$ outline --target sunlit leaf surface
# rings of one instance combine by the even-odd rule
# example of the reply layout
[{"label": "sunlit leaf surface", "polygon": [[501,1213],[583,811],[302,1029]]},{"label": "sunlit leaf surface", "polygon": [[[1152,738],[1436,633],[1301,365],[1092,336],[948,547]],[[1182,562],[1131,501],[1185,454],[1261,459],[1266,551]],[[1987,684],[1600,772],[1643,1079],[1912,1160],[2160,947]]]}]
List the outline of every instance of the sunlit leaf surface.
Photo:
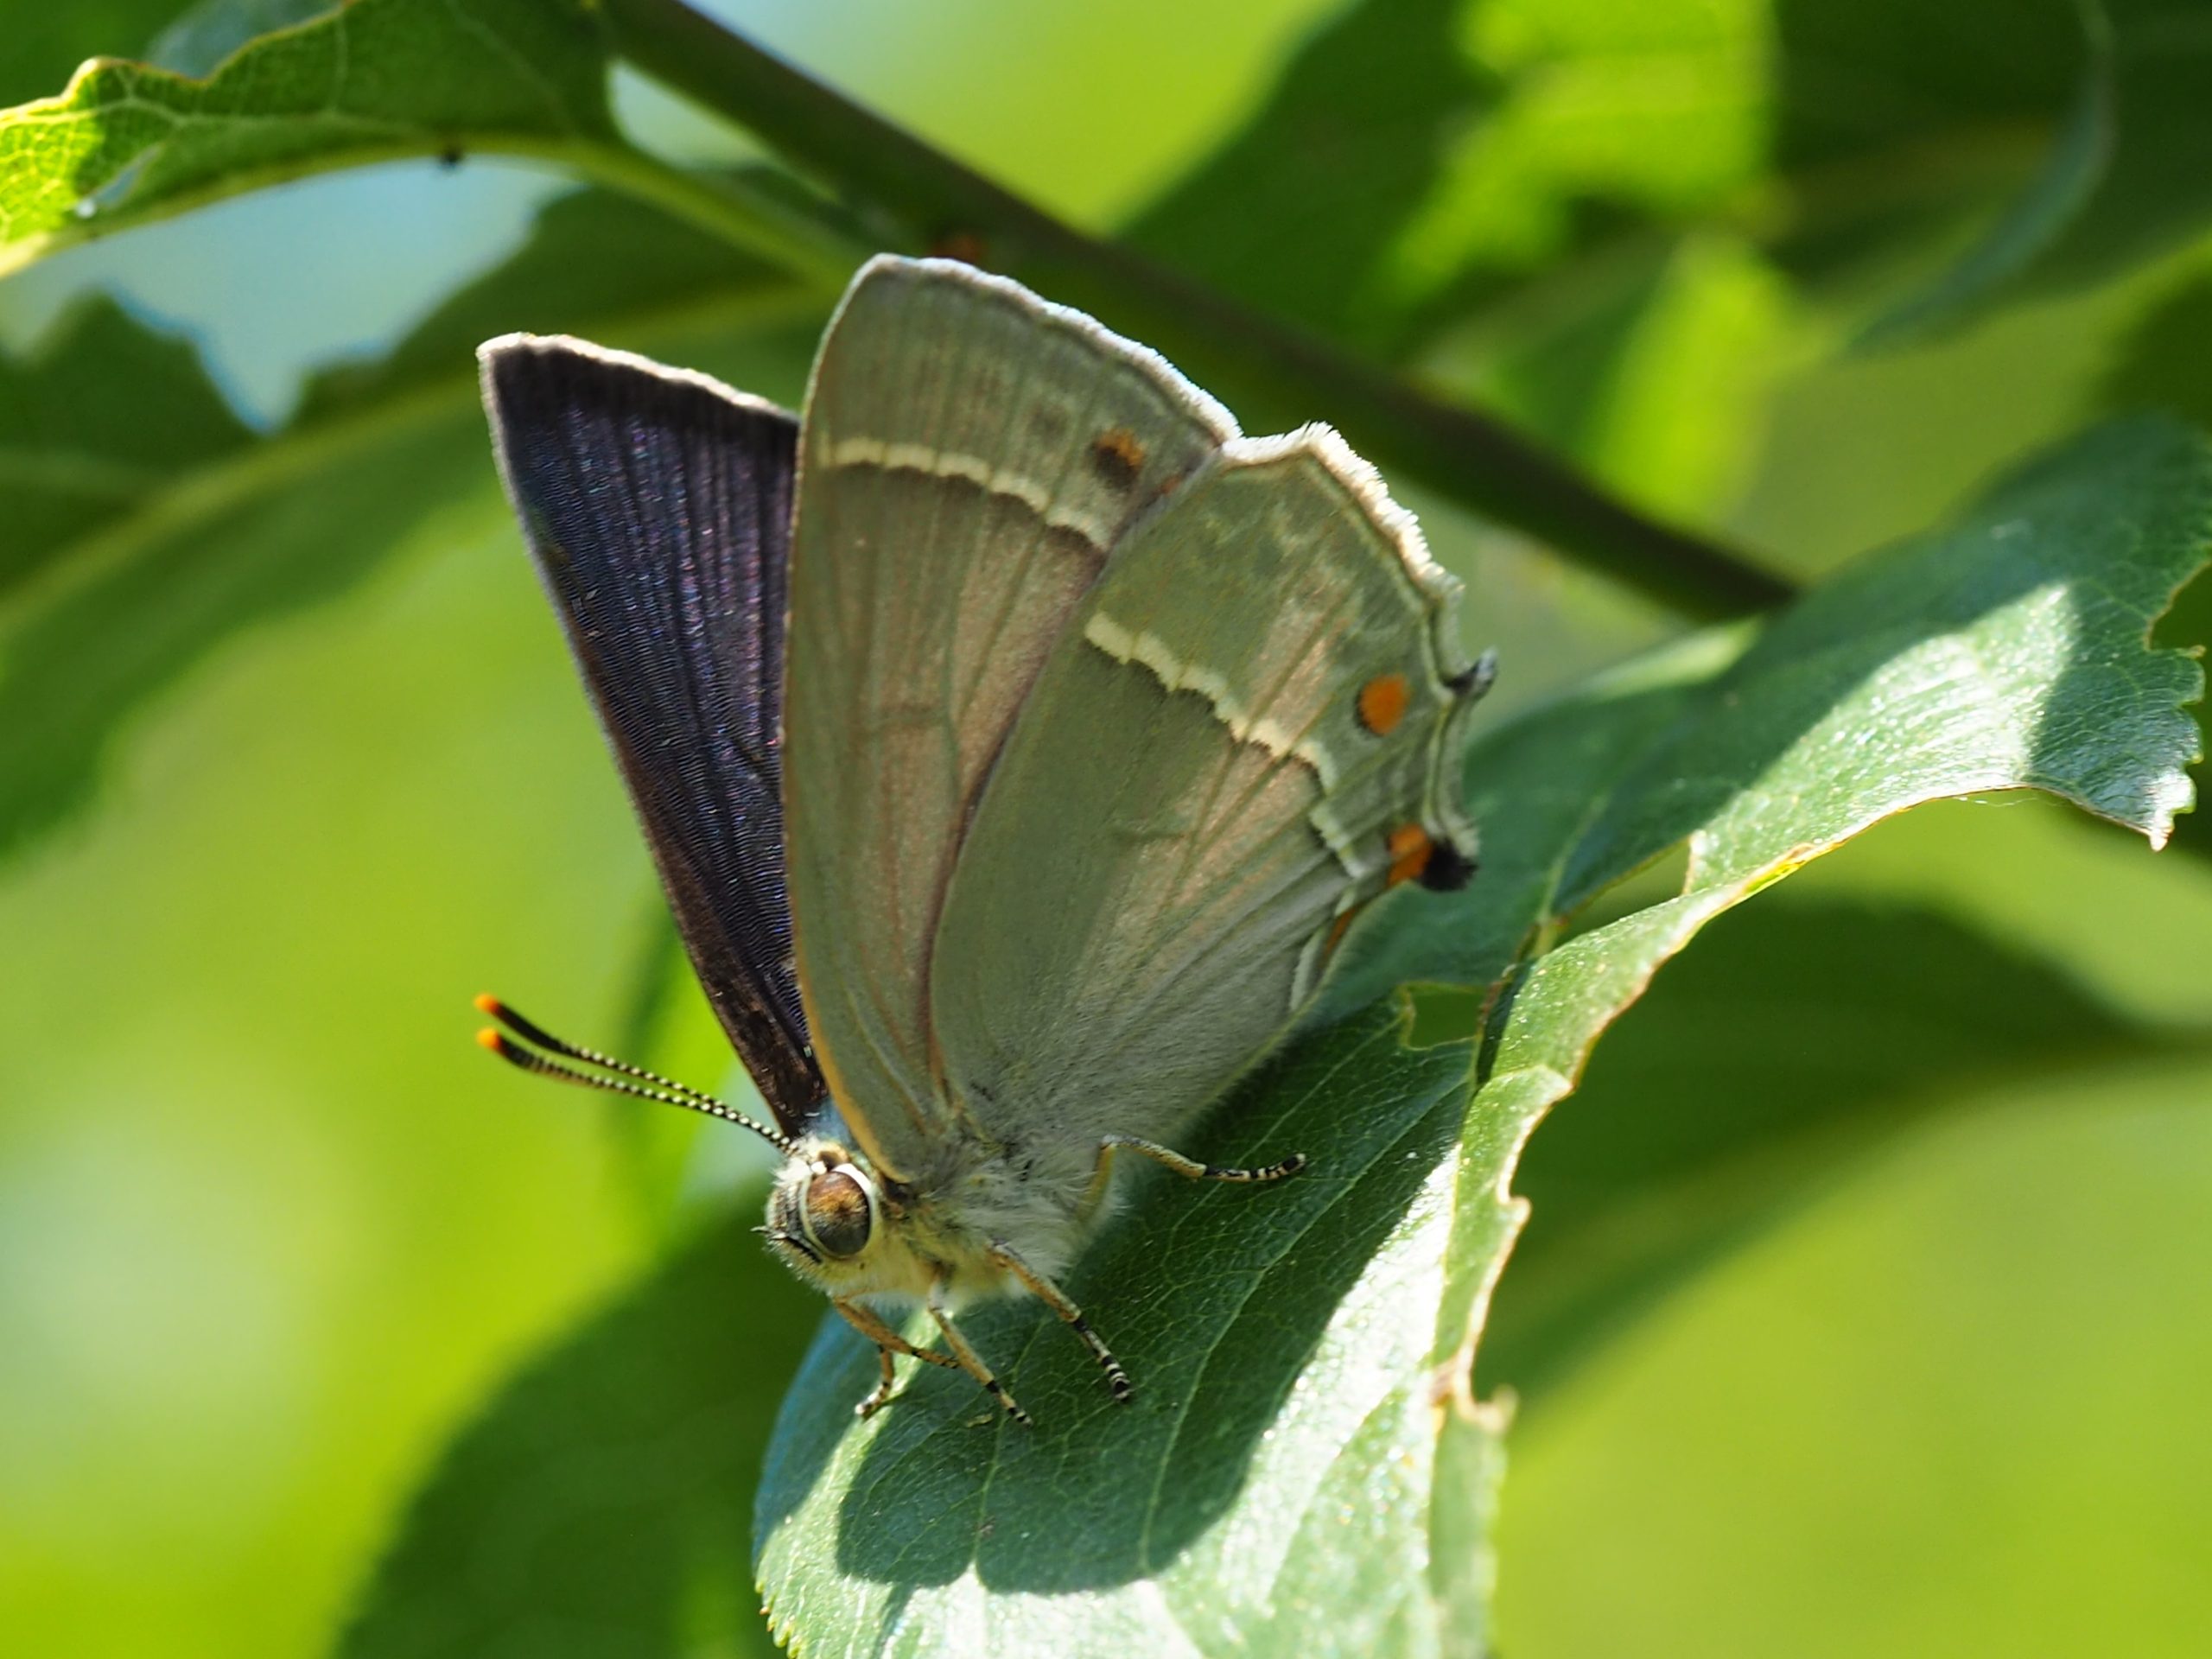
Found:
[{"label": "sunlit leaf surface", "polygon": [[[1601,1051],[1586,1094],[1517,1160],[1599,1039],[1714,917],[1885,817],[1942,797],[2035,787],[2162,841],[2190,799],[2194,663],[2145,645],[2146,634],[2202,561],[2212,498],[2203,440],[2155,422],[2110,425],[2006,480],[1946,527],[1848,569],[1764,627],[1684,639],[1491,732],[1477,744],[1471,804],[1485,828],[1485,869],[1456,899],[1402,894],[1390,925],[1357,936],[1326,1007],[1224,1104],[1198,1149],[1230,1160],[1304,1150],[1314,1167],[1279,1190],[1192,1189],[1155,1173],[1074,1280],[1140,1386],[1134,1407],[1109,1403],[1082,1351],[1033,1305],[973,1315],[974,1332],[1040,1421],[1033,1433],[995,1418],[963,1378],[922,1370],[865,1426],[850,1411],[874,1360],[842,1326],[824,1326],[765,1443],[817,1312],[731,1217],[556,1344],[456,1433],[358,1599],[349,1651],[615,1656],[762,1650],[756,1567],[776,1626],[803,1653],[1477,1654],[1488,1647],[1503,1414],[1484,1388],[1526,1389],[1532,1408],[1688,1275],[1975,1081],[2158,1052],[2174,1033],[1936,912],[1757,906],[1700,947]],[[1132,241],[1212,285],[1441,395],[1489,406],[1656,511],[1723,525],[1746,478],[1782,564],[1802,568],[1819,510],[1791,496],[1829,465],[1863,499],[1948,499],[2074,409],[2037,353],[1980,355],[1942,397],[1839,386],[1807,369],[1832,344],[1888,318],[1887,338],[1963,337],[2012,301],[2124,286],[2108,281],[2190,235],[2212,211],[2212,42],[2196,0],[1374,0],[1323,9],[1211,154],[1129,227]],[[345,592],[397,548],[478,534],[500,512],[474,397],[472,348],[516,328],[587,333],[796,400],[831,276],[876,240],[918,227],[906,202],[764,171],[685,175],[632,147],[608,106],[602,5],[577,0],[149,0],[16,7],[0,32],[0,269],[248,189],[396,156],[517,156],[629,193],[557,202],[513,261],[455,294],[394,349],[324,368],[278,429],[250,431],[179,340],[95,297],[24,359],[0,365],[0,853],[18,853],[89,798],[118,735],[245,630]],[[2211,416],[2202,272],[2165,285],[2113,354],[2100,410]],[[2008,895],[2088,938],[2156,932],[2046,889]],[[99,1302],[50,1271],[37,1233],[8,1270],[72,1310]],[[2198,579],[2159,626],[2162,645],[2202,643],[2212,584]],[[1,1090],[32,1111],[85,1113],[66,1062],[55,1087]],[[129,939],[137,918],[87,910],[86,937]],[[111,1650],[75,1615],[54,1650]],[[971,98],[991,66],[930,67]],[[2061,411],[2008,425],[2015,396]]]},{"label": "sunlit leaf surface", "polygon": [[0,113],[0,270],[62,245],[226,194],[319,169],[407,156],[461,152],[474,145],[524,151],[616,142],[606,100],[604,51],[585,10],[560,0],[362,0],[254,41],[201,79],[124,59],[91,60],[59,95]]},{"label": "sunlit leaf surface", "polygon": [[[1965,791],[2039,786],[2162,839],[2186,792],[2201,671],[2186,655],[2146,649],[2150,625],[2206,557],[2212,455],[2185,429],[2149,423],[2106,427],[2024,470],[1948,530],[1871,557],[1795,607],[1723,670],[1692,648],[1479,742],[1470,758],[1471,800],[1486,830],[1488,870],[1463,899],[1430,905],[1360,976],[1396,969],[1474,985],[1497,979],[1474,1046],[1403,1047],[1388,1006],[1309,1038],[1225,1106],[1211,1156],[1228,1160],[1307,1150],[1317,1169],[1279,1193],[1159,1188],[1085,1262],[1072,1289],[1148,1388],[1131,1409],[1113,1408],[1081,1351],[1035,1306],[1007,1304],[975,1320],[975,1336],[1039,1419],[1028,1432],[979,1409],[966,1378],[928,1370],[874,1421],[851,1419],[874,1363],[865,1343],[827,1326],[785,1408],[760,1503],[760,1566],[773,1624],[804,1653],[976,1653],[1126,1645],[1161,1652],[1438,1653],[1478,1637],[1456,1588],[1487,1546],[1459,1478],[1440,1496],[1434,1471],[1494,1467],[1496,1426],[1466,1387],[1484,1306],[1522,1215],[1507,1185],[1527,1131],[1573,1087],[1599,1035],[1712,917],[1887,814]],[[1684,892],[1547,949],[1551,927],[1610,885],[1685,839],[1692,856]]]}]

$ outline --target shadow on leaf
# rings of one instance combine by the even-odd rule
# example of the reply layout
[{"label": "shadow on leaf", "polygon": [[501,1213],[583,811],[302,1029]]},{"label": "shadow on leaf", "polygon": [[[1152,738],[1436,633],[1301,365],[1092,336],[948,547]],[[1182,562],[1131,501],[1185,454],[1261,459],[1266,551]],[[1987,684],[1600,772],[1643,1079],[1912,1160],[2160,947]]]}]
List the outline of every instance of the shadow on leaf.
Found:
[{"label": "shadow on leaf", "polygon": [[508,1652],[584,1659],[686,1651],[700,1637],[701,1605],[720,1609],[723,1639],[750,1639],[750,1651],[770,1652],[746,1578],[747,1505],[775,1405],[798,1359],[819,1300],[765,1258],[751,1230],[755,1198],[509,1383],[454,1440],[404,1518],[338,1650],[346,1659]]},{"label": "shadow on leaf", "polygon": [[[1200,1188],[1155,1176],[1084,1261],[1071,1288],[1137,1382],[1135,1402],[1116,1407],[1082,1347],[1034,1302],[993,1304],[970,1313],[963,1325],[1038,1422],[1032,1430],[1008,1422],[966,1376],[904,1363],[900,1395],[865,1428],[852,1428],[849,1409],[875,1379],[874,1350],[834,1325],[818,1337],[780,1421],[762,1491],[759,1535],[771,1540],[792,1521],[836,1463],[835,1558],[844,1574],[891,1586],[944,1585],[970,1572],[992,1590],[1062,1593],[1157,1576],[1235,1506],[1263,1437],[1313,1434],[1316,1470],[1395,1381],[1409,1344],[1415,1364],[1428,1344],[1427,1302],[1408,1303],[1410,1322],[1329,1381],[1315,1376],[1316,1358],[1460,1130],[1468,1077],[1466,1048],[1407,1049],[1399,1011],[1378,1007],[1359,1021],[1310,1037],[1256,1076],[1224,1108],[1200,1151],[1217,1161],[1261,1161],[1302,1149],[1314,1166],[1273,1189]],[[1293,1396],[1325,1388],[1334,1397],[1316,1414]]]}]

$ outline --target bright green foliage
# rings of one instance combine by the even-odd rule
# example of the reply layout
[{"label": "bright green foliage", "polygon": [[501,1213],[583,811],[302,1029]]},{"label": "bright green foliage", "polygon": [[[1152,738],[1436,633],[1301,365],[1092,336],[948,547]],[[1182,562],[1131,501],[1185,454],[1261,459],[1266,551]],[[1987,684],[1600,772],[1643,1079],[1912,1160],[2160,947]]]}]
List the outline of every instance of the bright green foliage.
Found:
[{"label": "bright green foliage", "polygon": [[1892,342],[2035,289],[2098,279],[2183,236],[2210,211],[2212,115],[2200,92],[2212,54],[2188,0],[2032,0],[2006,9],[2002,52],[1992,51],[1981,19],[1944,26],[1913,0],[1553,4],[1536,0],[1410,6],[1367,0],[1316,32],[1246,130],[1136,221],[1135,237],[1218,283],[1314,326],[1395,354],[1479,304],[1519,290],[1529,321],[1550,328],[1634,278],[1670,234],[1716,225],[1753,230],[1791,270],[1816,283],[1923,249],[1941,253],[1944,272],[1885,307],[1867,337]]},{"label": "bright green foliage", "polygon": [[232,193],[323,168],[480,147],[531,152],[616,142],[606,102],[604,53],[585,10],[563,0],[359,0],[324,17],[261,38],[202,80],[126,60],[92,60],[61,94],[0,116],[0,270],[66,244]]},{"label": "bright green foliage", "polygon": [[[2195,739],[2175,705],[2193,690],[2193,664],[2142,648],[2148,618],[2205,554],[2202,505],[2212,468],[2198,440],[2170,427],[2111,427],[2003,486],[1955,530],[1884,555],[1804,605],[1732,664],[1724,641],[1678,652],[1501,732],[1472,754],[1472,804],[1490,826],[1485,879],[1421,931],[1419,969],[1478,982],[1507,969],[1524,938],[1634,863],[1687,807],[1667,785],[1681,774],[1714,780],[1694,810],[1706,848],[1690,890],[1511,967],[1482,1043],[1409,1049],[1387,1007],[1309,1039],[1227,1104],[1207,1156],[1255,1160],[1303,1148],[1317,1168],[1276,1192],[1189,1188],[1161,1179],[1084,1265],[1073,1289],[1144,1384],[1136,1406],[1115,1409],[1080,1350],[1033,1305],[981,1312],[973,1330],[1040,1421],[1033,1433],[1004,1423],[960,1376],[918,1369],[897,1406],[865,1425],[849,1416],[874,1370],[868,1347],[830,1324],[785,1407],[760,1503],[772,1616],[808,1650],[961,1651],[978,1630],[1015,1648],[1102,1642],[1201,1651],[1444,1652],[1473,1629],[1465,1581],[1478,1585],[1494,1419],[1430,1403],[1469,1358],[1470,1319],[1519,1223],[1497,1197],[1529,1125],[1570,1087],[1596,1037],[1704,921],[1758,885],[1881,814],[1953,790],[2037,783],[2153,828]],[[1767,1133],[1803,1137],[1796,1167],[1815,1173],[1884,1127],[1885,1084],[2126,1044],[2130,1036],[2048,976],[1940,927],[1915,940],[1891,923],[1856,945],[1862,969],[1903,949],[1930,987],[1959,980],[1981,988],[1982,1026],[1949,1024],[1816,1112],[1790,1111]],[[1710,1251],[1773,1193],[1770,1154],[1739,1121],[1689,1116],[1673,1154],[1635,1158],[1580,1215],[1586,1229],[1646,1205],[1661,1220],[1636,1255],[1551,1268],[1537,1363],[1556,1368],[1623,1304]],[[1798,785],[1854,702],[1881,697],[1894,740],[1822,800]],[[642,1294],[671,1325],[765,1332],[729,1295],[733,1277],[688,1273]],[[528,1497],[462,1452],[440,1486],[472,1515]],[[1669,1192],[1719,1177],[1734,1155],[1764,1179],[1668,1224]],[[2056,734],[2083,726],[2145,734],[2125,766],[2083,765]],[[2135,501],[2105,542],[2073,512],[2082,499]],[[1864,972],[1860,1001],[1909,1009],[1921,996]],[[1909,629],[1876,627],[1885,593],[1914,620]],[[540,1410],[536,1396],[500,1408],[486,1433]],[[402,1617],[378,1595],[365,1629]],[[2017,581],[2015,542],[2043,550]],[[2049,629],[2051,610],[2083,614],[2079,628]],[[1738,728],[1772,710],[1764,744]],[[445,1559],[410,1532],[410,1559]],[[1816,958],[1848,978],[1853,957]],[[1471,1061],[1483,1084],[1466,1112]]]},{"label": "bright green foliage", "polygon": [[111,732],[192,664],[239,631],[342,592],[429,514],[485,491],[473,353],[474,344],[505,326],[655,344],[740,323],[761,331],[772,363],[781,327],[791,326],[779,391],[795,387],[816,302],[726,244],[617,198],[588,193],[553,203],[531,241],[504,266],[453,297],[378,364],[336,368],[308,388],[300,413],[282,430],[251,442],[183,347],[153,336],[108,305],[93,306],[35,365],[0,370],[0,438],[23,463],[0,470],[0,516],[19,528],[0,548],[0,584],[48,565],[82,579],[36,588],[10,618],[8,653],[0,662],[0,849],[49,827],[86,798]]},{"label": "bright green foliage", "polygon": [[[1039,1423],[1013,1427],[961,1376],[908,1363],[902,1397],[866,1424],[849,1411],[874,1378],[870,1350],[805,1297],[749,1237],[754,1189],[493,1396],[458,1431],[361,1586],[341,1646],[349,1656],[766,1652],[754,1578],[777,1631],[799,1652],[1479,1655],[1489,1648],[1510,1384],[1544,1421],[1667,1297],[1877,1147],[2002,1080],[2202,1046],[2057,961],[1941,908],[1775,903],[1726,920],[1599,1043],[1714,918],[1875,823],[1925,801],[2032,788],[2202,853],[2190,791],[2212,548],[2212,298],[2199,256],[2136,275],[2212,216],[2212,37],[2194,0],[2045,0],[1941,9],[1904,0],[1356,0],[1332,8],[1126,237],[1219,299],[1183,325],[1249,372],[1213,389],[1324,418],[1365,386],[1488,408],[1630,498],[1718,537],[1775,523],[1772,569],[1825,565],[1817,515],[1772,509],[1834,447],[1789,397],[1818,374],[1853,420],[1849,489],[1877,502],[1971,499],[1941,527],[1864,556],[1762,622],[1690,633],[1592,678],[1560,665],[1587,617],[1449,511],[1424,512],[1476,580],[1472,645],[1499,644],[1516,714],[1478,738],[1467,772],[1484,870],[1463,895],[1397,894],[1357,933],[1313,1023],[1220,1108],[1194,1152],[1236,1161],[1306,1152],[1314,1167],[1279,1189],[1193,1188],[1150,1171],[1071,1286],[1139,1385],[1118,1409],[1080,1347],[1032,1303],[977,1308],[967,1323]],[[281,426],[250,429],[186,345],[97,296],[0,372],[0,862],[85,808],[112,754],[229,642],[358,588],[390,554],[495,512],[471,350],[507,330],[569,331],[691,365],[793,404],[835,282],[862,251],[969,232],[1018,275],[1038,248],[1019,216],[948,221],[960,184],[927,150],[890,164],[855,111],[765,74],[714,110],[790,152],[734,173],[679,169],[617,130],[608,67],[670,14],[652,0],[234,0],[0,4],[0,99],[44,100],[0,112],[0,269],[284,179],[398,157],[519,156],[594,185],[550,204],[527,244],[371,359],[321,365]],[[2119,336],[2094,390],[2050,391],[2034,348],[1971,359],[1927,410],[1878,377],[2072,296],[2040,339]],[[683,1211],[683,1122],[627,1148],[650,1226]],[[1940,442],[2021,391],[2057,410],[2038,461],[2016,428],[1985,454]],[[652,1032],[673,959],[656,952],[628,1021]],[[1305,330],[1312,353],[1253,349],[1259,315]],[[1180,316],[1173,283],[1139,272],[1122,291]],[[2145,918],[2113,912],[2082,931],[2134,948]],[[1046,254],[1073,271],[1121,270],[1080,242]],[[2005,894],[2041,923],[2070,895]],[[1847,341],[1891,354],[1808,369]],[[130,918],[92,914],[88,933],[127,940]],[[1490,507],[1477,466],[1455,505]]]},{"label": "bright green foliage", "polygon": [[[1459,6],[1455,0],[1423,0],[1416,5],[1355,5],[1311,37],[1274,88],[1269,105],[1236,138],[1132,225],[1131,236],[1192,270],[1304,322],[1340,332],[1363,327],[1357,310],[1376,263],[1438,184],[1452,133],[1485,108],[1484,79],[1459,48]],[[1384,121],[1373,120],[1365,88],[1378,79],[1392,83],[1394,93]]]},{"label": "bright green foliage", "polygon": [[1486,1387],[1512,1387],[1524,1413],[1670,1291],[1838,1168],[1949,1109],[1974,1085],[2140,1052],[2146,1035],[2053,969],[1929,911],[1804,903],[1788,894],[1725,919],[1654,983],[1644,1004],[1611,1033],[1573,1105],[1532,1138],[1514,1183],[1530,1207],[1530,1224],[1513,1252],[1511,1294],[1496,1303],[1483,1337],[1479,1369]]},{"label": "bright green foliage", "polygon": [[108,300],[87,302],[35,358],[22,363],[0,361],[0,448],[10,462],[0,476],[0,509],[11,528],[0,553],[0,594],[25,583],[50,560],[67,560],[73,547],[149,504],[152,498],[249,447],[252,435],[207,378],[188,346],[149,334]]},{"label": "bright green foliage", "polygon": [[[2107,407],[2123,410],[2158,410],[2188,419],[2198,426],[2212,430],[2212,283],[2199,271],[2171,290],[2137,322],[2107,370],[2099,399]],[[2212,581],[2200,580],[2188,586],[2158,627],[2160,640],[2182,648],[2202,647],[2212,640]],[[2200,809],[2177,820],[2174,846],[2202,855],[2212,855],[2212,814]],[[2203,800],[2204,774],[2202,761],[2193,773]]]},{"label": "bright green foliage", "polygon": [[[1304,1047],[1238,1093],[1205,1155],[1257,1160],[1304,1149],[1315,1170],[1275,1192],[1148,1184],[1143,1204],[1087,1258],[1071,1288],[1138,1381],[1136,1402],[1116,1407],[1083,1350],[1033,1306],[998,1305],[964,1323],[1039,1422],[1033,1433],[1007,1424],[966,1377],[932,1370],[909,1381],[899,1402],[864,1425],[851,1412],[875,1374],[873,1350],[825,1327],[779,1422],[759,1503],[770,1622],[809,1653],[864,1649],[893,1629],[913,1653],[971,1651],[976,1636],[1026,1652],[1079,1640],[1125,1651],[1384,1652],[1433,1650],[1437,1636],[1421,1593],[1429,1484],[1431,1318],[1452,1195],[1446,1156],[1461,1120],[1470,1052],[1463,1044],[1413,1052],[1387,1007]],[[1172,1281],[1146,1269],[1172,1258]]]},{"label": "bright green foliage", "polygon": [[[1402,1047],[1387,1009],[1312,1038],[1230,1100],[1216,1161],[1263,1160],[1300,1148],[1317,1167],[1280,1193],[1152,1188],[1139,1212],[1087,1259],[1072,1291],[1147,1389],[1128,1412],[1109,1402],[1085,1355],[1034,1305],[1001,1306],[974,1320],[972,1334],[1040,1421],[1033,1433],[1002,1421],[960,1376],[924,1371],[894,1411],[855,1424],[849,1406],[870,1386],[872,1350],[829,1325],[785,1407],[760,1499],[761,1565],[772,1624],[805,1651],[1033,1651],[1109,1640],[1128,1651],[1439,1654],[1472,1637],[1464,1606],[1443,1618],[1427,1572],[1481,1547],[1461,1516],[1432,1539],[1437,1460],[1486,1462],[1494,1427],[1466,1385],[1485,1304],[1522,1217],[1507,1185],[1528,1130],[1573,1086],[1597,1038],[1711,918],[1883,817],[1948,794],[2026,786],[2051,790],[2160,838],[2185,791],[2197,733],[2179,706],[2202,689],[2194,661],[2145,647],[2150,624],[2212,550],[2212,448],[2188,430],[2147,423],[2095,431],[1997,489],[1953,529],[1872,557],[1802,602],[1718,675],[1693,652],[1523,721],[1470,752],[1470,806],[1487,829],[1484,877],[1382,946],[1395,968],[1478,985],[1498,974],[1477,1046]],[[1548,931],[1607,887],[1685,838],[1692,858],[1684,892],[1546,950]]]}]

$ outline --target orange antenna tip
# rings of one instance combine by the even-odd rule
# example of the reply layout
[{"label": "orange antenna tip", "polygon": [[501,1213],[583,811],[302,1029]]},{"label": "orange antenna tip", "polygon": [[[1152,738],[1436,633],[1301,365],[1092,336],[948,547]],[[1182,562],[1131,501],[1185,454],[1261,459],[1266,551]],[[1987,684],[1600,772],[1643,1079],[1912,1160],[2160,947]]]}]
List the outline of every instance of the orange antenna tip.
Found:
[{"label": "orange antenna tip", "polygon": [[476,1041],[487,1051],[504,1056],[504,1039],[497,1031],[487,1027],[480,1030],[476,1034]]},{"label": "orange antenna tip", "polygon": [[499,999],[488,994],[480,994],[473,999],[474,1006],[480,1011],[490,1016],[497,1017],[503,1012],[503,1007]]}]

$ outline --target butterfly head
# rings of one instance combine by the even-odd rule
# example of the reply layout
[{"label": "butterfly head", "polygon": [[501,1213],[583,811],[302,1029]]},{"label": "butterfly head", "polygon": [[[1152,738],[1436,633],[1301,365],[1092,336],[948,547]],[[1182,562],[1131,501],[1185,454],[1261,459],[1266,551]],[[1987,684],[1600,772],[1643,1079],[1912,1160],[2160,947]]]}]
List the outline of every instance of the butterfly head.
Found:
[{"label": "butterfly head", "polygon": [[798,1142],[779,1173],[770,1194],[764,1234],[775,1253],[802,1278],[832,1295],[852,1295],[889,1287],[883,1281],[902,1277],[889,1258],[905,1254],[898,1247],[897,1211],[863,1158],[832,1139],[811,1137]]}]

